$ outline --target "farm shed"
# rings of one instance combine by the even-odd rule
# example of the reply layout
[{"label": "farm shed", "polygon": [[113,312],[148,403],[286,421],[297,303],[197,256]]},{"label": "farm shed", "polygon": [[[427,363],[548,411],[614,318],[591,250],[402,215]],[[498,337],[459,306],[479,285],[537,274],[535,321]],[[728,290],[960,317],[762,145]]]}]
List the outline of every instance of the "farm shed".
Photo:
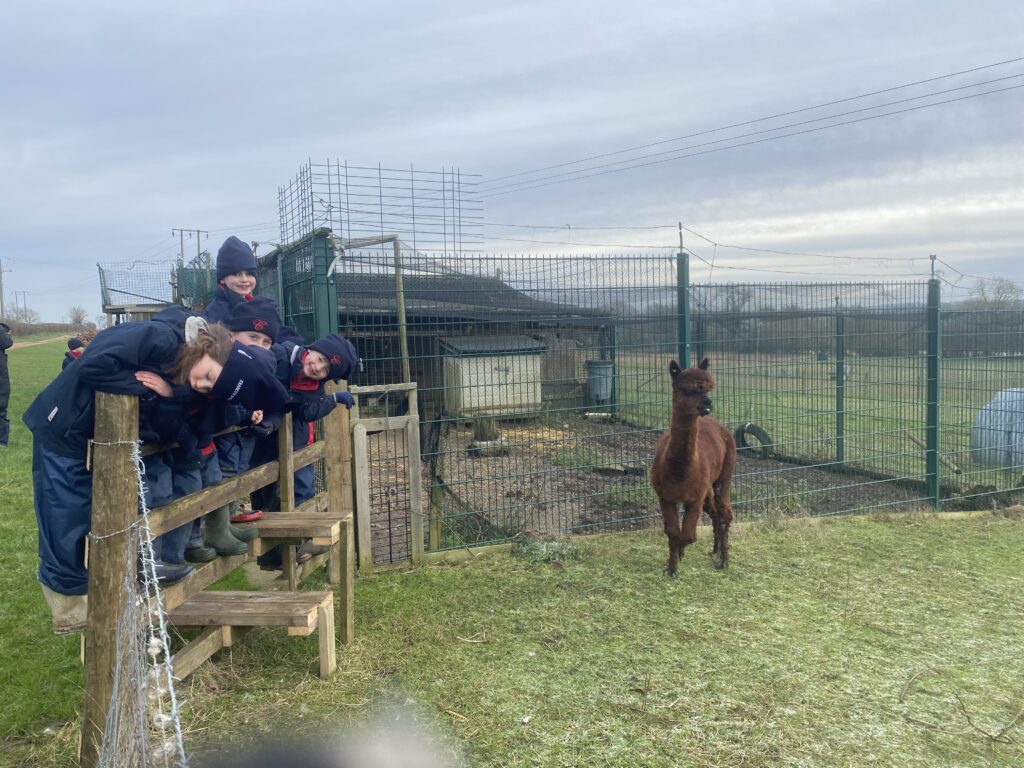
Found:
[{"label": "farm shed", "polygon": [[447,414],[456,418],[477,415],[505,416],[536,411],[542,407],[541,368],[541,355],[547,349],[543,342],[527,336],[507,336],[503,337],[446,337],[439,339],[443,360],[444,394]]},{"label": "farm shed", "polygon": [[[563,303],[539,300],[497,278],[459,273],[435,274],[406,274],[402,276],[411,379],[418,382],[425,407],[439,407],[445,398],[446,357],[473,359],[480,351],[471,348],[479,342],[495,348],[529,350],[530,364],[539,369],[529,377],[541,394],[532,400],[567,404],[585,397],[583,361],[603,350],[610,355],[615,330],[609,313]],[[365,363],[359,383],[373,385],[401,381],[402,361],[400,352],[398,298],[394,274],[338,272],[333,276],[338,308],[338,329],[355,343]]]}]

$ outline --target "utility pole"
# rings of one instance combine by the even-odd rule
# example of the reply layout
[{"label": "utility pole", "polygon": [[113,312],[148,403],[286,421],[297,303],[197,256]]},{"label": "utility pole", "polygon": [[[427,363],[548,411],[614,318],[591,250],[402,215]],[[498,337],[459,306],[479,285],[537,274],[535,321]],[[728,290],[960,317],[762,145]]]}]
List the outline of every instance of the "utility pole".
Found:
[{"label": "utility pole", "polygon": [[15,299],[15,307],[17,310],[17,296],[20,294],[22,298],[22,308],[23,310],[22,321],[28,323],[27,302],[26,297],[29,292],[23,290],[21,291],[14,291]]},{"label": "utility pole", "polygon": [[184,266],[184,238],[186,232],[190,238],[195,234],[197,247],[197,256],[201,255],[201,240],[203,235],[208,236],[209,232],[200,229],[192,230],[188,229],[174,228],[171,235],[178,234],[180,239],[180,248],[178,260],[178,264],[179,268]]}]

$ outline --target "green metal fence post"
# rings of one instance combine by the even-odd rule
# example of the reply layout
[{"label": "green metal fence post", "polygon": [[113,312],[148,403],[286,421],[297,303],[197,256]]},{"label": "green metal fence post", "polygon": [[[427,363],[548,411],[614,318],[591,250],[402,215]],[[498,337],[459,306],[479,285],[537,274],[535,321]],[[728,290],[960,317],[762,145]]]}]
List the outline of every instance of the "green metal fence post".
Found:
[{"label": "green metal fence post", "polygon": [[689,254],[684,250],[680,250],[677,257],[677,314],[678,320],[677,339],[679,363],[685,369],[691,366],[691,332],[690,299]]},{"label": "green metal fence post", "polygon": [[926,405],[926,483],[927,493],[935,510],[939,510],[941,505],[939,449],[940,445],[939,420],[940,410],[941,335],[940,318],[940,282],[932,277],[928,282],[927,319],[927,362]]},{"label": "green metal fence post", "polygon": [[336,289],[332,276],[326,273],[333,260],[333,251],[328,237],[330,230],[322,228],[313,232],[311,246],[312,251],[313,311],[314,338],[307,341],[323,338],[326,334],[338,331],[338,306]]},{"label": "green metal fence post", "polygon": [[845,384],[846,371],[845,358],[846,354],[845,343],[845,317],[841,312],[837,312],[835,327],[835,340],[836,424],[835,462],[841,466],[845,460]]},{"label": "green metal fence post", "polygon": [[612,364],[612,382],[610,402],[610,413],[617,413],[618,377],[617,354],[617,336],[615,323],[610,324],[609,333],[609,348],[610,360]]}]

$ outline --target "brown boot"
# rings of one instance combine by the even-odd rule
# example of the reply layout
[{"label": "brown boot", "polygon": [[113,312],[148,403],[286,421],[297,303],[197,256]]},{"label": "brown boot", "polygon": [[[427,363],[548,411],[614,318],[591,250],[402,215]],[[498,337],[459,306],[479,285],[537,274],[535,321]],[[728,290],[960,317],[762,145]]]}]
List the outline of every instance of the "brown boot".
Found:
[{"label": "brown boot", "polygon": [[53,591],[45,585],[41,584],[44,597],[50,608],[52,615],[52,625],[54,634],[63,635],[81,631],[85,628],[87,613],[87,595],[67,595]]}]

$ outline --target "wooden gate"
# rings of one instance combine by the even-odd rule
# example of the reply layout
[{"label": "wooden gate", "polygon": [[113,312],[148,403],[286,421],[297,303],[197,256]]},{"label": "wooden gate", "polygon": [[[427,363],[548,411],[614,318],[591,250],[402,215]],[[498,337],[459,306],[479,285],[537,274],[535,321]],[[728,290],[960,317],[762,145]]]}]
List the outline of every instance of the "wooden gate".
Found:
[{"label": "wooden gate", "polygon": [[417,385],[413,383],[349,387],[356,403],[351,412],[356,530],[360,574],[368,574],[385,568],[422,563],[424,555],[423,493],[420,460]]}]

